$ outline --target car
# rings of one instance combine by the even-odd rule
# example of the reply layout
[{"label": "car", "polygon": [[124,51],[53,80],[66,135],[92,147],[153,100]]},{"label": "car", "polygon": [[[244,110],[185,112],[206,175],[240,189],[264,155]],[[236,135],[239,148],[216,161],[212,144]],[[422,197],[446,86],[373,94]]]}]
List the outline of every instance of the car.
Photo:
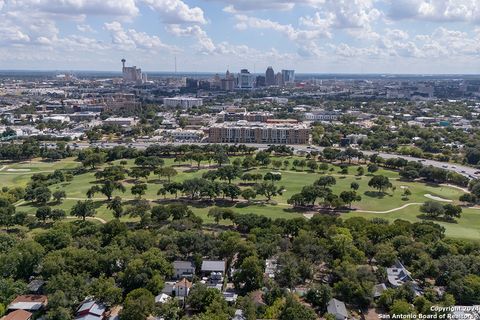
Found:
[{"label": "car", "polygon": [[466,171],[464,170],[462,170],[461,173],[466,173]]},{"label": "car", "polygon": [[480,171],[476,171],[476,172],[473,173],[475,174],[480,174]]}]

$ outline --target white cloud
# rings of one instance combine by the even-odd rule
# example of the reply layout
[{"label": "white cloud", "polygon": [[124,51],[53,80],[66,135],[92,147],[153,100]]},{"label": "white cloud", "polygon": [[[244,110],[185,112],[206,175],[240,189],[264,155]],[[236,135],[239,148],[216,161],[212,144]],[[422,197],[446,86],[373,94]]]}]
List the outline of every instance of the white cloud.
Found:
[{"label": "white cloud", "polygon": [[322,6],[325,2],[325,0],[259,0],[208,0],[211,1],[223,2],[227,5],[223,10],[232,13],[244,12],[248,11],[269,10],[274,10],[285,11],[293,9],[297,5],[305,5],[315,7]]},{"label": "white cloud", "polygon": [[130,16],[130,17],[138,15],[139,11],[134,0],[62,0],[12,0],[8,2],[8,7],[31,11],[43,12],[58,15],[76,16],[81,15],[101,15],[124,16]]},{"label": "white cloud", "polygon": [[480,2],[477,0],[389,0],[390,4],[389,17],[395,20],[400,19],[413,19],[434,21],[439,22],[467,22],[480,23]]},{"label": "white cloud", "polygon": [[158,36],[152,36],[145,33],[137,31],[133,29],[125,30],[121,24],[121,23],[117,21],[112,21],[114,22],[104,24],[105,29],[110,33],[113,44],[124,50],[128,50],[137,49],[151,51],[177,51],[178,48],[164,44]]},{"label": "white cloud", "polygon": [[186,23],[192,23],[205,24],[206,20],[202,9],[198,7],[189,7],[186,3],[181,0],[141,0],[145,3],[152,9],[158,13],[163,21],[167,23],[175,24]]},{"label": "white cloud", "polygon": [[312,40],[321,37],[330,37],[331,35],[327,28],[322,28],[319,26],[308,30],[296,29],[291,24],[286,25],[267,19],[262,19],[241,14],[236,14],[235,18],[237,22],[235,26],[238,30],[245,30],[249,28],[256,29],[266,29],[273,30],[279,32],[283,34],[289,39],[295,41]]},{"label": "white cloud", "polygon": [[96,32],[90,25],[86,24],[78,24],[77,26],[77,30],[84,33],[96,33]]},{"label": "white cloud", "polygon": [[194,37],[197,41],[197,50],[202,53],[210,54],[216,52],[217,48],[213,41],[202,28],[197,25],[185,27],[183,28],[179,25],[171,25],[167,27],[167,31],[171,33],[176,36],[189,37]]}]

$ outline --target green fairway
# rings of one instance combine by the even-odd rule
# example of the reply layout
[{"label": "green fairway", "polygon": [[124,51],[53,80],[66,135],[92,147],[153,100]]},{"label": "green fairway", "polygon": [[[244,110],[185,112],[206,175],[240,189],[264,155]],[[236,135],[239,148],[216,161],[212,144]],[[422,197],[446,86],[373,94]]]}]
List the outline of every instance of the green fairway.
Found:
[{"label": "green fairway", "polygon": [[[238,213],[252,213],[273,218],[291,218],[302,216],[302,212],[296,212],[287,202],[292,195],[301,191],[304,186],[311,184],[320,177],[326,174],[334,176],[337,182],[332,188],[333,192],[337,194],[343,191],[350,190],[351,182],[357,182],[359,186],[358,193],[363,199],[359,202],[354,203],[352,212],[346,213],[341,216],[345,217],[362,216],[368,218],[381,217],[389,220],[402,219],[413,221],[419,221],[419,204],[429,200],[425,195],[430,195],[455,202],[463,192],[459,189],[447,186],[437,185],[429,185],[417,182],[408,182],[400,181],[397,172],[381,169],[374,174],[388,176],[394,187],[385,194],[380,194],[367,185],[371,177],[367,175],[356,176],[358,165],[349,166],[348,174],[340,174],[340,168],[331,164],[326,172],[313,172],[292,167],[276,169],[265,167],[254,169],[248,172],[264,174],[273,171],[282,171],[282,180],[275,183],[285,188],[284,193],[272,199],[272,203],[264,203],[262,196],[257,196],[255,203],[248,204],[240,200],[236,202],[222,201],[221,206],[230,208]],[[4,164],[4,168],[0,171],[0,175],[6,186],[25,186],[33,173],[52,172],[57,169],[69,169],[81,165],[72,159],[67,159],[62,161],[53,163],[35,161],[10,164]],[[55,208],[65,209],[67,213],[76,201],[86,199],[86,192],[95,183],[94,171],[75,176],[74,180],[50,186],[51,191],[64,190],[68,196],[61,205],[51,204]],[[446,228],[448,237],[480,239],[480,212],[472,209],[467,209],[457,223],[440,223]],[[172,180],[179,182],[196,177],[200,177],[209,170],[215,170],[214,166],[210,167],[208,163],[202,163],[200,170],[188,163],[179,164],[174,162],[172,158],[168,158],[164,161],[166,166],[174,166],[178,173]],[[161,203],[176,201],[172,195],[158,196],[157,192],[165,181],[152,174],[148,178],[139,180],[147,183],[148,187],[144,199]],[[113,219],[111,211],[106,208],[106,198],[100,194],[96,194],[94,200],[97,206],[97,217],[106,221]],[[191,209],[207,223],[212,223],[213,219],[207,215],[212,203],[202,202],[200,203],[191,203]],[[136,199],[129,190],[135,183],[134,179],[127,177],[123,183],[127,190],[124,194],[116,191],[115,195],[121,196],[124,201]],[[36,212],[36,207],[29,203],[24,203],[18,206],[18,210],[32,214]],[[406,187],[411,191],[411,195],[406,200],[402,195]],[[245,188],[250,186],[244,184],[238,179],[233,182]],[[133,160],[128,160],[126,167],[133,167]],[[396,209],[409,204],[415,204],[399,210]],[[295,157],[287,157],[291,164]],[[125,222],[133,218],[124,217]],[[388,213],[381,212],[395,210]],[[114,163],[119,165],[119,160]]]}]

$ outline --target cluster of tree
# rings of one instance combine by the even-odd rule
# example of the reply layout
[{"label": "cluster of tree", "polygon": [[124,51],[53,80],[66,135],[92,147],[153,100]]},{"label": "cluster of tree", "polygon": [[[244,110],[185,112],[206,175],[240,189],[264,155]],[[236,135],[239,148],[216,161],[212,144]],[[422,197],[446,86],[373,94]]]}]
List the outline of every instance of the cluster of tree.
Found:
[{"label": "cluster of tree", "polygon": [[302,188],[301,192],[293,195],[287,202],[292,205],[297,207],[300,206],[305,206],[309,205],[314,206],[317,200],[320,199],[323,207],[337,209],[347,205],[351,206],[353,202],[361,201],[361,196],[357,194],[358,187],[359,187],[358,183],[352,183],[351,190],[343,191],[338,195],[333,193],[330,187],[336,184],[336,179],[332,176],[323,176],[316,180],[313,185],[305,186]]},{"label": "cluster of tree", "polygon": [[453,221],[457,218],[461,218],[462,207],[448,203],[443,205],[441,203],[433,201],[427,201],[421,206],[420,210],[424,213],[430,218],[437,219],[443,219],[449,221]]},{"label": "cluster of tree", "polygon": [[[479,244],[444,238],[444,229],[437,224],[426,222],[413,223],[398,220],[391,224],[379,219],[369,221],[362,218],[341,219],[333,216],[316,215],[311,219],[272,219],[252,214],[236,214],[230,209],[214,208],[209,213],[216,221],[231,220],[230,230],[220,233],[202,231],[202,223],[186,205],[151,206],[147,201],[137,201],[128,205],[122,203],[121,199],[114,198],[109,202],[120,206],[125,214],[141,216],[141,221],[128,226],[116,219],[102,225],[87,221],[68,222],[58,221],[33,237],[19,233],[0,233],[0,271],[3,276],[0,280],[0,304],[6,305],[17,295],[26,292],[26,281],[32,276],[41,277],[47,281],[46,292],[50,299],[46,319],[70,318],[80,302],[87,296],[92,296],[108,305],[124,304],[123,319],[144,319],[152,313],[170,319],[179,319],[187,315],[181,305],[171,302],[161,306],[155,305],[153,297],[161,291],[165,282],[172,274],[172,260],[191,260],[199,268],[203,257],[226,260],[229,267],[237,270],[231,279],[241,296],[236,307],[243,309],[247,319],[315,319],[315,312],[294,298],[288,290],[300,285],[309,285],[305,300],[320,314],[326,313],[326,304],[331,297],[336,297],[353,307],[364,308],[376,304],[390,312],[403,312],[407,304],[410,312],[424,312],[431,305],[445,305],[478,303],[480,274],[475,266],[480,261]],[[219,292],[196,283],[186,303],[190,315],[197,319],[230,319],[233,308],[227,304]],[[424,288],[424,297],[416,297],[410,285],[385,291],[377,302],[373,300],[372,289],[375,284],[387,281],[384,270],[400,259]],[[70,213],[80,217],[87,217],[96,210],[92,201],[78,201]],[[274,279],[264,279],[264,259],[276,257],[279,266]],[[336,182],[331,177],[325,175],[311,187],[326,190]],[[447,293],[440,297],[434,293],[432,278],[437,285],[446,287]],[[37,217],[41,220],[54,213],[41,207]],[[99,177],[119,174],[116,168],[99,173]],[[10,204],[1,204],[0,211],[16,209]],[[366,264],[374,259],[378,272]],[[262,304],[255,303],[261,289]],[[323,285],[316,282],[320,275],[325,279]]]},{"label": "cluster of tree", "polygon": [[25,189],[24,200],[29,201],[35,202],[37,204],[42,206],[47,204],[51,200],[52,196],[57,204],[61,203],[64,198],[66,198],[66,193],[62,190],[57,190],[52,193],[49,186],[63,182],[67,181],[71,181],[73,179],[73,175],[67,172],[60,170],[56,170],[50,174],[46,174],[40,173],[32,175],[30,181]]}]

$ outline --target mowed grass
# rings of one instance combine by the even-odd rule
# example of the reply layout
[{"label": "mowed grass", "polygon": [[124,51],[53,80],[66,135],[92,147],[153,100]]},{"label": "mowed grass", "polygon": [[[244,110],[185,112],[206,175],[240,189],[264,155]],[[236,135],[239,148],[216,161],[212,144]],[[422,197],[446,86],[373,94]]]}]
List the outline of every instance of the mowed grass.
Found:
[{"label": "mowed grass", "polygon": [[[362,197],[361,201],[353,204],[352,212],[341,214],[345,218],[359,216],[367,218],[382,218],[392,221],[396,219],[403,219],[413,222],[420,221],[420,205],[413,205],[403,209],[388,213],[381,212],[401,207],[409,203],[422,203],[429,200],[424,194],[429,194],[456,202],[463,191],[449,186],[430,185],[417,182],[406,182],[399,180],[398,172],[381,169],[374,174],[388,176],[395,188],[382,195],[368,186],[368,181],[372,178],[368,175],[356,176],[358,165],[349,166],[348,174],[341,174],[339,166],[329,165],[330,170],[323,172],[312,172],[307,169],[293,169],[291,165],[287,168],[283,167],[277,171],[282,171],[282,180],[275,184],[286,187],[284,193],[272,199],[272,203],[263,203],[264,198],[260,196],[256,198],[257,203],[249,204],[238,202],[222,201],[219,205],[230,208],[240,214],[252,213],[273,218],[292,218],[302,216],[302,212],[296,212],[287,202],[292,195],[301,191],[304,186],[311,184],[321,176],[327,174],[336,177],[337,184],[331,188],[338,195],[341,191],[350,190],[351,182],[357,182],[360,186],[358,192]],[[7,164],[0,174],[4,186],[26,186],[32,174],[42,172],[52,172],[57,169],[68,169],[81,165],[73,159],[67,159],[59,162],[52,163],[36,161]],[[67,198],[61,205],[51,204],[54,208],[61,208],[69,212],[71,207],[79,200],[86,200],[86,192],[95,183],[94,170],[74,177],[73,181],[61,183],[50,187],[52,191],[63,190],[67,193]],[[456,238],[475,239],[480,239],[480,210],[465,209],[461,219],[456,223],[437,222],[446,228],[447,236]],[[203,162],[199,171],[195,164],[187,163],[179,164],[174,162],[172,158],[165,159],[165,166],[174,166],[178,173],[172,180],[180,182],[196,177],[201,177],[204,172],[216,169]],[[156,203],[166,202],[171,203],[176,201],[172,195],[158,196],[157,192],[165,181],[152,174],[148,179],[140,179],[148,184],[148,189],[143,198]],[[97,206],[97,217],[107,221],[113,219],[111,211],[107,209],[105,198],[102,194],[96,194],[94,200]],[[214,223],[213,219],[207,215],[212,205],[206,202],[199,202],[190,205],[193,212],[202,218],[205,223]],[[115,192],[126,201],[136,198],[129,191],[136,181],[127,177],[123,183],[127,189],[126,193]],[[18,206],[18,210],[34,214],[37,208],[28,202]],[[277,170],[270,166],[251,170],[250,173],[265,173]],[[402,195],[406,187],[413,193],[405,200]],[[242,188],[250,187],[238,179],[233,182],[240,184]],[[123,221],[135,221],[139,218],[122,217]],[[29,171],[5,171],[9,169],[31,169]],[[126,167],[133,167],[133,160],[128,160]],[[296,157],[287,157],[291,164]],[[379,211],[376,213],[368,213],[360,211]],[[119,165],[119,160],[114,163]]]}]

